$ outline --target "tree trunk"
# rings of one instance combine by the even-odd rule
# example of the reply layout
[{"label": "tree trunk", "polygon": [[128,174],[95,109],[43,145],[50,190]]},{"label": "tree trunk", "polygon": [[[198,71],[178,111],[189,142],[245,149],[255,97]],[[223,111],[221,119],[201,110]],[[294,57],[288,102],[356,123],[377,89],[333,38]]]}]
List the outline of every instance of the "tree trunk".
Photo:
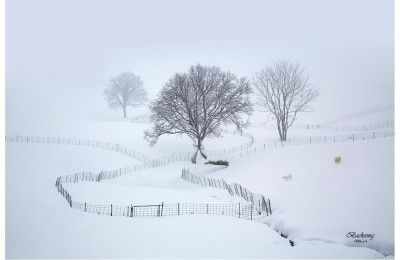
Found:
[{"label": "tree trunk", "polygon": [[195,153],[191,158],[191,162],[194,164],[196,164],[198,151],[199,153],[200,151],[201,156],[205,159],[207,159],[207,157],[204,151],[204,148],[202,144],[202,140],[200,139],[198,139],[197,144],[194,145],[196,149]]},{"label": "tree trunk", "polygon": [[204,152],[204,148],[202,144],[202,140],[198,139],[198,151],[200,151],[200,153],[204,159],[207,159],[207,157],[205,153]]},{"label": "tree trunk", "polygon": [[124,120],[125,118],[126,120],[127,115],[126,117],[126,107],[123,107]]},{"label": "tree trunk", "polygon": [[207,159],[207,157],[203,150],[203,149],[198,150],[200,151],[200,153],[204,159]]},{"label": "tree trunk", "polygon": [[283,141],[285,141],[286,143],[287,139],[287,128],[284,128],[283,131]]},{"label": "tree trunk", "polygon": [[286,140],[286,135],[287,129],[285,129],[285,126],[282,126],[280,130],[281,132],[281,141],[285,142]]},{"label": "tree trunk", "polygon": [[277,126],[280,138],[280,141],[285,141],[284,135],[283,133],[283,129],[282,129],[279,121],[277,119]]},{"label": "tree trunk", "polygon": [[197,148],[195,153],[191,158],[191,162],[194,164],[196,164],[196,161],[198,150]]}]

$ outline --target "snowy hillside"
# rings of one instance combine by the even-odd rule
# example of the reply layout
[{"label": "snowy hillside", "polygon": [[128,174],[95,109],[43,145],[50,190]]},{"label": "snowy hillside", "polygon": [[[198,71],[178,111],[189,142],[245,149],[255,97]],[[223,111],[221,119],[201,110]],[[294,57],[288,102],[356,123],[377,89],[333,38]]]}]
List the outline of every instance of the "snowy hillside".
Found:
[{"label": "snowy hillside", "polygon": [[[209,150],[218,149],[210,154],[212,158],[229,160],[229,167],[195,164],[177,158],[177,154],[192,155],[190,144],[185,138],[167,137],[161,139],[159,144],[151,148],[142,140],[142,132],[150,125],[141,123],[96,121],[71,121],[37,122],[29,127],[11,121],[7,126],[7,134],[78,138],[118,143],[145,154],[150,158],[170,158],[168,154],[175,154],[169,163],[159,166],[152,163],[153,167],[125,174],[112,179],[92,182],[63,183],[64,187],[71,195],[73,201],[96,205],[126,205],[144,205],[167,203],[230,204],[236,205],[249,203],[240,196],[231,196],[226,190],[192,184],[181,178],[182,169],[187,168],[196,176],[214,179],[223,179],[228,183],[238,183],[255,193],[259,193],[270,199],[273,215],[254,221],[219,215],[194,215],[137,218],[113,217],[88,213],[71,208],[53,186],[57,177],[77,172],[91,172],[110,171],[131,165],[143,165],[143,162],[121,153],[90,147],[54,144],[6,142],[6,258],[56,258],[61,256],[67,258],[163,257],[264,258],[379,258],[394,254],[394,142],[391,136],[373,139],[332,143],[310,144],[254,150],[277,141],[276,130],[256,125],[247,131],[252,137],[226,133],[223,139],[210,140],[204,145]],[[355,132],[297,129],[289,131],[290,138],[322,136],[338,136]],[[367,116],[357,119],[352,126],[359,126],[381,122],[383,117],[390,120],[390,114],[387,110],[374,120]],[[349,236],[349,232],[374,234],[374,238],[358,244]],[[343,157],[341,163],[336,165],[332,159],[337,156]],[[387,127],[379,130],[389,134],[394,128]],[[286,181],[281,177],[292,174],[292,180]]]}]

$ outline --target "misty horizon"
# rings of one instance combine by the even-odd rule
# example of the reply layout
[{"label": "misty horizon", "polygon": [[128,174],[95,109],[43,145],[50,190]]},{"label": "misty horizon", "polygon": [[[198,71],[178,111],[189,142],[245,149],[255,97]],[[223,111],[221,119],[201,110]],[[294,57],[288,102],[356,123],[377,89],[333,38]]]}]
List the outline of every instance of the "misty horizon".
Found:
[{"label": "misty horizon", "polygon": [[[317,101],[314,113],[301,115],[298,120],[313,121],[358,111],[394,102],[394,27],[393,1],[255,1],[243,3],[239,1],[167,1],[70,1],[66,2],[42,1],[6,1],[6,119],[16,119],[21,117],[54,119],[58,118],[103,119],[120,118],[122,112],[109,110],[102,94],[111,78],[124,71],[131,71],[140,76],[149,95],[150,100],[154,99],[165,82],[177,72],[186,72],[191,65],[200,64],[220,67],[225,71],[231,71],[239,77],[253,78],[254,74],[277,59],[284,58],[302,64],[310,75],[311,81],[321,88],[321,94]],[[130,110],[128,115],[142,115],[147,108],[143,107]]]}]

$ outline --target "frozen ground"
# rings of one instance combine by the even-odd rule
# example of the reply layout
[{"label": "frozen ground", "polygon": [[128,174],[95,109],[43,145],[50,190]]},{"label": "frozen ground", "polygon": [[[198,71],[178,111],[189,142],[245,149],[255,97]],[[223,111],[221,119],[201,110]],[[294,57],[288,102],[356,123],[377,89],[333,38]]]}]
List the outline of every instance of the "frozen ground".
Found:
[{"label": "frozen ground", "polygon": [[[59,176],[76,172],[109,170],[140,163],[125,155],[93,148],[63,145],[6,143],[6,258],[154,258],[158,257],[209,258],[381,258],[385,255],[393,255],[394,227],[394,145],[393,138],[366,141],[335,144],[311,145],[273,149],[250,156],[231,160],[228,168],[200,165],[194,166],[184,162],[177,162],[158,168],[136,172],[119,178],[98,183],[65,184],[74,200],[102,204],[112,203],[118,205],[169,202],[234,203],[242,200],[217,189],[205,188],[185,182],[179,178],[182,167],[190,167],[193,173],[213,178],[224,178],[228,183],[236,182],[271,199],[273,214],[261,223],[221,216],[188,216],[153,218],[130,218],[99,216],[78,211],[70,208],[54,187],[55,179]],[[116,142],[155,157],[171,153],[191,151],[192,147],[185,138],[165,137],[152,149],[142,139],[142,132],[150,125],[110,121],[52,121],[34,122],[28,127],[20,122],[7,122],[6,134],[71,137]],[[248,138],[227,134],[223,139],[209,141],[205,148],[214,149],[238,145],[248,142]],[[254,135],[256,145],[277,140],[277,131],[259,128],[253,128],[248,130]],[[372,233],[376,236],[362,246],[375,249],[353,247],[359,244],[346,237],[347,232]],[[328,134],[326,131],[293,130],[289,134],[294,137]],[[357,126],[381,121],[382,116],[374,121],[367,117],[352,125]],[[338,165],[333,164],[333,157],[342,155],[342,163]],[[293,174],[293,181],[283,182],[282,175]],[[276,230],[295,242],[295,246],[291,247],[287,239],[280,237]]]}]

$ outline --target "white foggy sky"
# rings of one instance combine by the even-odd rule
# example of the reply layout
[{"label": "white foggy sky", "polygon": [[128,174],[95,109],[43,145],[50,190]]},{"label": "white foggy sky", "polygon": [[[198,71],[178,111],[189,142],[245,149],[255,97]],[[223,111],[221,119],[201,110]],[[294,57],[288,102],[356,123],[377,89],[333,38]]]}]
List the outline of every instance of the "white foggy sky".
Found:
[{"label": "white foggy sky", "polygon": [[389,0],[331,1],[125,1],[120,0],[106,1],[49,1],[7,0],[6,5],[6,120],[24,117],[51,118],[100,118],[112,114],[120,118],[121,111],[113,112],[108,110],[102,94],[110,78],[123,71],[129,70],[141,76],[152,98],[173,73],[186,71],[189,66],[197,63],[220,66],[224,70],[229,70],[240,76],[252,77],[255,71],[270,63],[274,59],[285,58],[302,63],[311,75],[311,80],[321,88],[321,95],[315,104],[314,114],[301,116],[300,120],[326,117],[330,119],[350,112],[394,102],[394,2]]}]

